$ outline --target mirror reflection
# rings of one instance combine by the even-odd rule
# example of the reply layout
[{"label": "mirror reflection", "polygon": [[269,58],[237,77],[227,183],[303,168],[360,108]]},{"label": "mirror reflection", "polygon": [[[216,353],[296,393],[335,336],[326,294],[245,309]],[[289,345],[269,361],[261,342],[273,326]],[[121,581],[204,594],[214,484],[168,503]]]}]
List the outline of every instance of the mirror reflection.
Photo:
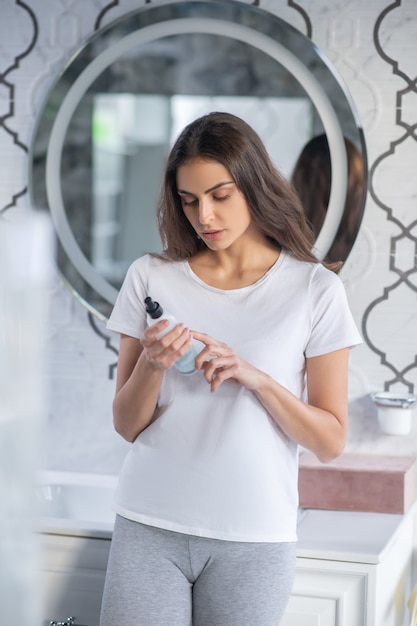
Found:
[{"label": "mirror reflection", "polygon": [[[325,134],[318,134],[308,141],[303,148],[292,171],[291,180],[303,204],[307,218],[316,237],[318,237],[327,214],[331,189],[332,167],[328,141]],[[363,198],[365,190],[365,175],[363,155],[349,139],[345,137],[344,141],[347,158],[347,184],[344,211],[333,241],[326,255],[326,259],[335,264],[346,257],[346,251],[350,250],[356,237],[357,229],[363,207]]]},{"label": "mirror reflection", "polygon": [[[261,136],[277,167],[288,177],[292,176],[299,158],[312,138],[321,135],[328,138],[329,188],[326,208],[330,207],[315,234],[325,240],[319,251],[322,257],[326,256],[347,210],[345,205],[347,161],[343,143],[347,138],[362,157],[362,173],[365,169],[363,136],[346,93],[310,41],[284,22],[251,6],[239,6],[234,3],[180,3],[134,12],[96,36],[76,55],[48,96],[35,133],[31,157],[31,191],[35,206],[50,208],[57,228],[59,240],[58,265],[64,280],[87,307],[102,318],[107,318],[128,267],[134,259],[149,251],[160,251],[161,245],[157,229],[155,211],[162,173],[168,152],[180,129],[193,119],[209,111],[220,110],[231,112],[246,120]],[[346,259],[357,233],[363,208],[363,186],[356,205],[353,227],[347,243],[338,250],[339,260]],[[169,36],[146,35],[151,27],[162,25]],[[192,26],[184,25],[186,18],[192,18]],[[96,70],[97,61],[101,62],[100,71]]]},{"label": "mirror reflection", "polygon": [[[160,251],[160,242],[154,211],[164,165],[169,149],[180,130],[190,121],[211,110],[228,111],[251,121],[251,125],[265,130],[269,126],[268,149],[276,165],[289,176],[293,168],[296,158],[310,138],[313,113],[309,98],[262,98],[261,107],[258,97],[214,97],[177,95],[170,97],[158,95],[143,96],[128,94],[99,94],[94,97],[92,123],[92,221],[84,239],[84,252],[100,273],[115,287],[119,288],[129,265],[138,255],[138,251]],[[148,119],[149,125],[143,126],[142,119]]]}]

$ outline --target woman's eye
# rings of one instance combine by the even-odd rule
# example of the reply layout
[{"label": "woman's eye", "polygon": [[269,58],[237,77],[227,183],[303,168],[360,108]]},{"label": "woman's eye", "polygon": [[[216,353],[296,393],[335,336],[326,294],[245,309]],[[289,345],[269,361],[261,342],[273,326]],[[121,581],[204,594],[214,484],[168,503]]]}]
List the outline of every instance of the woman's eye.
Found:
[{"label": "woman's eye", "polygon": [[[184,198],[182,198],[182,204],[185,208],[186,207],[188,206],[193,207],[198,205],[198,199],[187,200]],[[227,194],[223,196],[212,196],[213,201],[216,202],[221,202],[227,200],[230,196],[231,195]]]}]

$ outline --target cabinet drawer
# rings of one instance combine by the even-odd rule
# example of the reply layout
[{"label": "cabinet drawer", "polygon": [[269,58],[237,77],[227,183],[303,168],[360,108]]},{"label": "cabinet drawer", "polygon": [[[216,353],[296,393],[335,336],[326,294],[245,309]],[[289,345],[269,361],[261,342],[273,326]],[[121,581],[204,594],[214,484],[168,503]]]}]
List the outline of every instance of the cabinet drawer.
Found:
[{"label": "cabinet drawer", "polygon": [[335,626],[337,623],[337,603],[336,599],[296,596],[292,595],[289,601],[285,615],[279,626]]}]

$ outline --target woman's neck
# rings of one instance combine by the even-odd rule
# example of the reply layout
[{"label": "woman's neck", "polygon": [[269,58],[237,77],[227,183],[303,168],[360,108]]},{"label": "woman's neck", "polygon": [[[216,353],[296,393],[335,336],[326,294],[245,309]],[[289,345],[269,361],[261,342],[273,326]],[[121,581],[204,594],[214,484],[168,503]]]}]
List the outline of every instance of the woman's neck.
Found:
[{"label": "woman's neck", "polygon": [[244,254],[239,254],[238,250],[230,249],[219,251],[214,251],[207,249],[200,252],[189,260],[189,264],[194,273],[207,284],[222,289],[237,289],[256,283],[275,264],[280,254],[279,249],[268,243],[268,245],[258,246],[254,245],[251,251],[246,250]]}]

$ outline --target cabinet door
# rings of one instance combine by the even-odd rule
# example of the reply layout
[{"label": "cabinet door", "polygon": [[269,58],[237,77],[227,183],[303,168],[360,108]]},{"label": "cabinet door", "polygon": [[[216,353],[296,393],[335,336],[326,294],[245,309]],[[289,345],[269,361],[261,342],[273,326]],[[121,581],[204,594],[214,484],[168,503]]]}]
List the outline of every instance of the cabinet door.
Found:
[{"label": "cabinet door", "polygon": [[40,575],[40,579],[43,598],[43,613],[42,626],[48,626],[51,620],[64,621],[71,615],[76,619],[75,624],[82,626],[98,626],[103,588],[110,544],[110,540],[43,534],[41,538],[43,551],[43,566]]},{"label": "cabinet door", "polygon": [[298,558],[297,563],[297,569],[292,594],[284,617],[282,621],[282,626],[366,626],[366,597],[369,572],[367,566],[332,561]]},{"label": "cabinet door", "polygon": [[42,626],[49,626],[52,620],[57,622],[64,621],[70,616],[74,616],[76,626],[99,626],[100,609],[104,583],[104,573],[92,570],[42,572],[42,584],[45,590],[44,597]]}]

